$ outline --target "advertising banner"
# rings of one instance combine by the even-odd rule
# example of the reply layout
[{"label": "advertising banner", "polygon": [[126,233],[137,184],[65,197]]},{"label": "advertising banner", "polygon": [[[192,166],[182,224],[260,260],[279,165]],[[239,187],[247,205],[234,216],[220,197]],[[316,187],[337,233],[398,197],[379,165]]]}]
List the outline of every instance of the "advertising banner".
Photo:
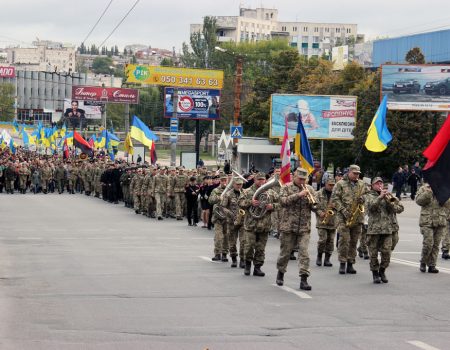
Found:
[{"label": "advertising banner", "polygon": [[[218,119],[220,116],[220,90],[185,89],[178,89],[178,101],[177,118],[196,119]],[[174,109],[173,104],[173,100],[174,88],[165,88],[165,104],[164,113],[165,117],[172,117]]]},{"label": "advertising banner", "polygon": [[169,86],[193,88],[212,89],[223,89],[224,72],[220,70],[198,69],[171,67],[153,66],[146,65],[126,64],[125,73],[127,78],[127,82],[138,83],[153,85]]},{"label": "advertising banner", "polygon": [[333,47],[332,50],[333,70],[343,70],[346,65],[348,64],[349,58],[349,52],[348,47],[346,44],[345,46],[341,46]]},{"label": "advertising banner", "polygon": [[429,111],[450,111],[450,65],[400,65],[396,64],[394,65],[382,65],[381,98],[385,95],[388,95],[387,103],[387,107],[392,110]]},{"label": "advertising banner", "polygon": [[14,78],[15,76],[15,67],[7,66],[0,66],[0,78]]},{"label": "advertising banner", "polygon": [[81,101],[88,101],[110,103],[120,103],[139,104],[139,91],[135,89],[122,88],[118,88],[87,86],[72,86],[72,100]]},{"label": "advertising banner", "polygon": [[297,130],[299,111],[302,116],[302,120],[308,139],[350,140],[354,139],[352,133],[355,125],[357,112],[357,97],[353,96],[332,96],[304,95],[272,94],[271,99],[270,138],[282,138],[284,134],[285,124],[287,118],[289,137],[294,138]]},{"label": "advertising banner", "polygon": [[[84,116],[88,119],[93,119],[100,120],[101,118],[101,110],[103,103],[98,102],[80,101],[78,103],[78,108],[84,111]],[[73,102],[69,99],[64,99],[64,110],[66,111],[72,109],[71,102]]]}]

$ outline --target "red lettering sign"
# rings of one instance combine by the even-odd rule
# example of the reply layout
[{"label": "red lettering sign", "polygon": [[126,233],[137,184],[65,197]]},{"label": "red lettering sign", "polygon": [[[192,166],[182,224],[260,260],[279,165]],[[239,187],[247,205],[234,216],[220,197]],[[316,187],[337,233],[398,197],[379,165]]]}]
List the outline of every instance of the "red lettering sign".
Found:
[{"label": "red lettering sign", "polygon": [[72,86],[72,100],[85,101],[105,102],[112,103],[120,103],[139,104],[139,92],[137,89],[119,88],[110,88],[87,86]]},{"label": "red lettering sign", "polygon": [[15,76],[15,67],[9,66],[0,66],[0,77],[3,78],[14,78]]}]

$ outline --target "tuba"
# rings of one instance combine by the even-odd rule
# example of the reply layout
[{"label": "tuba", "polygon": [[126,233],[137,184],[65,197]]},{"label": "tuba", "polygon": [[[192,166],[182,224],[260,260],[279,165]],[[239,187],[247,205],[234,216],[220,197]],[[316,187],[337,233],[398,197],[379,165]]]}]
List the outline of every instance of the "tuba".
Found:
[{"label": "tuba", "polygon": [[[218,218],[221,220],[231,219],[232,220],[235,215],[234,213],[227,208],[223,207],[220,203],[218,203],[214,205],[213,212],[216,216]],[[224,190],[221,194],[220,196],[220,200],[222,200],[227,193],[231,190],[232,190],[234,182],[234,178],[233,176],[230,182],[229,182]],[[232,169],[232,173],[241,178],[246,182],[248,181],[240,175],[237,171],[233,170]]]},{"label": "tuba", "polygon": [[271,188],[280,183],[279,178],[279,174],[276,174],[273,178],[263,185],[256,190],[251,200],[257,200],[260,202],[258,207],[250,206],[249,210],[249,214],[255,219],[259,219],[263,217],[266,213],[266,205],[269,204],[270,197],[267,191]]}]

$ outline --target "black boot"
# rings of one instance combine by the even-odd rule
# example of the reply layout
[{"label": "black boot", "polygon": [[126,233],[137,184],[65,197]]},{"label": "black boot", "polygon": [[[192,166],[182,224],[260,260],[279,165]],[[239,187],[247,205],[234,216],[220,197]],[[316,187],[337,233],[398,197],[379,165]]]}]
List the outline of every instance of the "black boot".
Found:
[{"label": "black boot", "polygon": [[347,265],[346,272],[350,274],[355,274],[358,272],[353,268],[353,264],[349,262],[347,262]]},{"label": "black boot", "polygon": [[379,274],[380,278],[383,283],[388,283],[388,279],[386,277],[385,272],[385,268],[380,268],[379,270]]},{"label": "black boot", "polygon": [[440,271],[434,266],[429,266],[428,268],[428,272],[431,273],[437,273]]},{"label": "black boot", "polygon": [[330,263],[331,254],[325,253],[324,266],[328,267],[332,267],[333,266],[331,262]]},{"label": "black boot", "polygon": [[378,271],[372,271],[373,277],[373,283],[378,284],[382,283],[381,282],[380,276]]},{"label": "black boot", "polygon": [[358,253],[358,256],[361,258],[363,258],[363,252],[361,248],[362,247],[358,247],[357,249]]},{"label": "black boot", "polygon": [[442,250],[442,259],[448,260],[449,259],[450,259],[449,251],[448,250],[444,250],[443,252]]},{"label": "black boot", "polygon": [[420,271],[424,273],[426,272],[426,264],[424,263],[420,263]]},{"label": "black boot", "polygon": [[255,265],[253,273],[253,276],[264,277],[265,275],[265,274],[261,269],[261,265]]},{"label": "black boot", "polygon": [[244,275],[249,276],[250,274],[251,265],[251,261],[245,261],[245,264]]},{"label": "black boot", "polygon": [[231,258],[232,260],[231,268],[232,266],[232,268],[236,268],[237,266],[237,260],[236,256],[232,256]]},{"label": "black boot", "polygon": [[345,274],[346,272],[346,263],[342,263],[342,262],[340,263],[339,274]]},{"label": "black boot", "polygon": [[308,284],[307,280],[308,276],[306,275],[301,275],[300,289],[305,290],[310,290],[313,288]]},{"label": "black boot", "polygon": [[364,252],[363,256],[364,254],[364,260],[368,260],[370,258],[368,252],[366,252],[368,251]]},{"label": "black boot", "polygon": [[217,254],[210,260],[215,261],[221,261],[221,257],[220,254]]},{"label": "black boot", "polygon": [[226,253],[222,253],[221,261],[224,262],[228,262],[227,254]]},{"label": "black boot", "polygon": [[316,265],[318,266],[322,266],[322,257],[323,253],[318,253],[316,261]]},{"label": "black boot", "polygon": [[242,258],[241,260],[240,258],[239,267],[243,269],[244,267],[245,269],[245,262]]},{"label": "black boot", "polygon": [[292,251],[290,255],[290,258],[288,259],[292,260],[296,260],[295,253],[295,251]]},{"label": "black boot", "polygon": [[278,271],[276,279],[276,283],[278,286],[282,286],[284,283],[284,273],[283,273],[279,271]]}]

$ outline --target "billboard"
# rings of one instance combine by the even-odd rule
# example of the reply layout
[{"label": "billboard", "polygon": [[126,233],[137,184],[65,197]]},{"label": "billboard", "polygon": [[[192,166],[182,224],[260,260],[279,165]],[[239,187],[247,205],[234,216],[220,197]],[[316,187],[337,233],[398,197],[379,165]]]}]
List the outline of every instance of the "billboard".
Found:
[{"label": "billboard", "polygon": [[[185,89],[178,89],[178,99],[177,118],[195,119],[218,119],[220,115],[219,102],[220,104],[220,90]],[[165,88],[164,117],[172,117],[174,109],[173,104],[173,100],[174,88]]]},{"label": "billboard", "polygon": [[150,85],[173,86],[190,88],[213,89],[223,89],[224,72],[220,70],[200,69],[156,66],[127,64],[125,70],[125,74],[127,78],[127,82],[148,84]]},{"label": "billboard", "polygon": [[[78,104],[78,108],[84,111],[84,115],[86,119],[93,119],[97,120],[101,119],[101,110],[103,103],[99,102],[79,101]],[[72,108],[71,103],[72,101],[69,99],[64,99],[64,111],[68,111]]]},{"label": "billboard", "polygon": [[139,104],[139,91],[135,89],[121,88],[110,88],[91,86],[72,86],[72,100],[83,101],[101,102],[108,103],[120,103]]},{"label": "billboard", "polygon": [[450,65],[425,65],[391,64],[382,66],[381,83],[381,99],[384,95],[388,96],[387,101],[388,109],[395,110],[441,111],[450,111]]},{"label": "billboard", "polygon": [[348,45],[344,45],[346,46],[337,46],[332,48],[332,50],[333,70],[343,70],[344,68],[348,63],[349,54]]},{"label": "billboard", "polygon": [[15,76],[15,67],[9,66],[0,66],[0,78],[14,78]]},{"label": "billboard", "polygon": [[357,97],[353,96],[335,96],[301,95],[275,94],[271,95],[270,137],[275,138],[282,138],[284,134],[285,124],[287,118],[289,137],[295,137],[298,121],[299,112],[301,112],[303,124],[308,138],[313,139],[348,140],[353,140],[352,132],[356,122],[357,106]]}]

